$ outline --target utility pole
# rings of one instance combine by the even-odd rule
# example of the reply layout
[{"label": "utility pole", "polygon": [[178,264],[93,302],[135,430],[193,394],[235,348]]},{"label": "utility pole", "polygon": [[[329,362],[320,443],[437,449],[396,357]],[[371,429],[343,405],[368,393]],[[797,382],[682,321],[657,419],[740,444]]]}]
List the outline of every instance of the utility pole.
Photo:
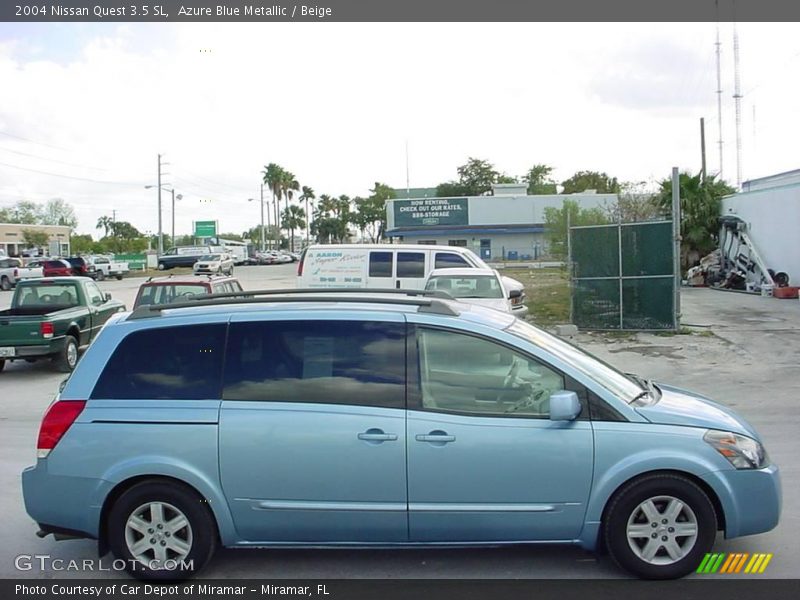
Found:
[{"label": "utility pole", "polygon": [[163,242],[162,219],[161,185],[161,169],[162,165],[161,160],[161,154],[158,154],[158,181],[157,185],[158,203],[158,254],[163,255]]},{"label": "utility pole", "polygon": [[737,188],[741,190],[742,174],[742,153],[741,130],[741,101],[742,97],[740,85],[739,39],[735,19],[735,1],[734,4],[733,46],[734,58],[734,84],[735,88],[733,97],[735,101],[736,133],[736,148],[737,170]]},{"label": "utility pole", "polygon": [[700,129],[701,151],[701,181],[704,183],[706,179],[706,158],[705,139],[704,122],[704,118],[700,118]]},{"label": "utility pole", "polygon": [[717,86],[716,95],[717,93],[717,110],[718,132],[719,172],[719,179],[723,180],[723,146],[722,123],[722,98],[721,75],[721,48],[719,27],[718,0],[715,1],[717,13],[716,44],[716,64]]},{"label": "utility pole", "polygon": [[265,250],[265,236],[264,213],[264,205],[263,186],[263,182],[260,186],[260,191],[261,213],[261,251],[264,252]]}]

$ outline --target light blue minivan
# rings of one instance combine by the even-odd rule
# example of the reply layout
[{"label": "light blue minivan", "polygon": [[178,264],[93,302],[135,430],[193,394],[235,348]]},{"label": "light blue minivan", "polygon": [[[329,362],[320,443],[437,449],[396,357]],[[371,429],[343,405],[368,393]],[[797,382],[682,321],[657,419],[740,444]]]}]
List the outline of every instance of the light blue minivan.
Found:
[{"label": "light blue minivan", "polygon": [[620,566],[641,578],[676,578],[695,570],[720,530],[729,538],[770,531],[778,523],[782,499],[778,469],[769,459],[757,432],[732,410],[689,392],[624,374],[567,343],[510,315],[420,292],[376,295],[323,293],[257,292],[246,298],[222,295],[180,304],[145,306],[112,319],[84,356],[43,419],[38,440],[38,463],[22,472],[25,507],[43,534],[97,538],[102,555],[109,550],[138,578],[181,579],[201,569],[218,547],[371,547],[468,546],[531,543],[577,544],[589,550],[605,547]]}]

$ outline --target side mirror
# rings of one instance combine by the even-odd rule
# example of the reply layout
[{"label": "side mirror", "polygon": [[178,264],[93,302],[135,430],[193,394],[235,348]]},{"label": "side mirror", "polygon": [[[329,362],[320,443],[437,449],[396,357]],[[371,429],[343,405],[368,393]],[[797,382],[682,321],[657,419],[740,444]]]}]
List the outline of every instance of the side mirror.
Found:
[{"label": "side mirror", "polygon": [[104,297],[105,301],[110,301],[112,298],[111,294],[109,293],[105,293]]},{"label": "side mirror", "polygon": [[549,399],[550,411],[550,420],[555,421],[571,421],[576,419],[579,415],[581,411],[581,406],[576,393],[573,391],[560,390],[551,394]]},{"label": "side mirror", "polygon": [[518,289],[514,289],[509,292],[509,299],[514,299],[519,298],[522,296],[522,292]]}]

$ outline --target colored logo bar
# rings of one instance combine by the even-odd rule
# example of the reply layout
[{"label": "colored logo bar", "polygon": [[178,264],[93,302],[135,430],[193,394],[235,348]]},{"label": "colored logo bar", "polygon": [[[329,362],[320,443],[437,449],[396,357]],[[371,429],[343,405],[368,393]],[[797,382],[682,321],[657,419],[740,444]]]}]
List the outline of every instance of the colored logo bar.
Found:
[{"label": "colored logo bar", "polygon": [[703,574],[712,574],[718,572],[722,574],[737,574],[741,573],[750,574],[759,574],[764,573],[773,556],[773,553],[707,553],[695,572]]}]

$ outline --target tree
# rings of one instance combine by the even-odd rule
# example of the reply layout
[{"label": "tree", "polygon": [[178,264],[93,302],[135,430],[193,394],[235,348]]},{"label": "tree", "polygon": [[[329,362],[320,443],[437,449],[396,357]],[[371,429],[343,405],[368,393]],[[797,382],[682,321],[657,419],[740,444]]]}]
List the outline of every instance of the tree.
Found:
[{"label": "tree", "polygon": [[[260,247],[261,243],[261,225],[257,225],[247,231],[245,237]],[[264,226],[265,234],[265,242],[268,240],[280,240],[280,233],[279,233],[276,225],[269,224]]]},{"label": "tree", "polygon": [[38,230],[26,228],[22,230],[22,238],[27,247],[45,247],[49,245],[50,235],[42,230]]},{"label": "tree", "polygon": [[343,195],[337,198],[324,194],[320,196],[314,216],[314,220],[311,229],[312,234],[322,243],[341,242],[348,237],[348,225],[351,219],[350,200],[348,196]]},{"label": "tree", "polygon": [[311,212],[309,212],[309,202],[315,198],[315,194],[313,188],[306,186],[302,186],[302,193],[299,198],[301,202],[305,201],[305,213],[308,217],[306,224],[306,244],[310,244],[310,229],[309,231]]},{"label": "tree", "polygon": [[[721,201],[723,197],[734,193],[735,189],[723,181],[717,181],[714,176],[707,176],[704,181],[701,173],[693,175],[687,172],[679,173],[679,184],[681,211],[681,258],[683,268],[691,266],[701,257],[715,249],[718,243],[719,225],[718,221],[721,209]],[[672,179],[665,179],[660,184],[660,190],[657,197],[658,204],[667,212],[672,208]]]},{"label": "tree", "polygon": [[551,178],[553,168],[544,164],[534,164],[522,178],[522,181],[528,184],[527,192],[529,195],[546,194],[557,194],[556,184]]},{"label": "tree", "polygon": [[8,210],[8,222],[18,224],[42,224],[43,213],[41,205],[34,202],[22,200],[18,202]]},{"label": "tree", "polygon": [[102,245],[99,243],[94,241],[91,235],[87,234],[83,234],[79,235],[72,235],[70,238],[70,249],[75,254],[88,254],[102,251]]},{"label": "tree", "polygon": [[[300,189],[299,183],[291,172],[284,170],[281,179],[281,185],[284,197],[286,201],[285,206],[285,210],[288,210],[289,204],[293,197],[294,192]],[[289,228],[286,224],[287,235],[289,232]]]},{"label": "tree", "polygon": [[620,185],[620,190],[617,200],[605,208],[609,220],[613,222],[639,222],[668,217],[669,212],[665,212],[657,200],[655,193],[646,191],[646,182],[628,182]]},{"label": "tree", "polygon": [[598,193],[619,193],[620,187],[616,178],[609,177],[606,173],[602,173],[591,171],[578,171],[570,178],[562,182],[563,188],[563,193],[567,194],[583,192],[587,190],[594,190]]},{"label": "tree", "polygon": [[459,180],[444,183],[437,186],[437,197],[456,196],[477,196],[489,194],[493,183],[513,182],[517,180],[506,175],[501,175],[492,164],[485,160],[470,157],[466,163],[457,168]]},{"label": "tree", "polygon": [[44,225],[52,225],[67,226],[74,230],[78,223],[73,207],[60,198],[54,198],[46,202],[43,210],[40,223]]},{"label": "tree", "polygon": [[96,225],[96,229],[104,229],[104,237],[108,237],[109,233],[113,226],[114,220],[110,217],[106,215],[99,218]]},{"label": "tree", "polygon": [[390,186],[376,181],[372,190],[372,194],[367,198],[354,198],[355,212],[351,221],[359,228],[363,239],[365,232],[369,233],[370,240],[375,244],[383,239],[386,228],[386,201],[395,198],[395,192]]},{"label": "tree", "polygon": [[[275,163],[268,163],[262,172],[263,178],[263,182],[269,189],[272,193],[273,199],[273,203],[280,202],[283,193],[284,169]],[[280,225],[278,222],[277,224],[280,229]]]},{"label": "tree", "polygon": [[295,229],[303,229],[306,225],[304,209],[297,205],[289,205],[286,208],[282,216],[282,220],[285,226],[290,233],[290,250],[294,252],[294,233]]},{"label": "tree", "polygon": [[564,199],[561,208],[549,207],[544,207],[545,225],[550,247],[550,255],[559,258],[567,258],[567,246],[568,226],[595,225],[608,223],[609,221],[603,209],[598,207],[588,208],[581,208],[576,200]]}]

